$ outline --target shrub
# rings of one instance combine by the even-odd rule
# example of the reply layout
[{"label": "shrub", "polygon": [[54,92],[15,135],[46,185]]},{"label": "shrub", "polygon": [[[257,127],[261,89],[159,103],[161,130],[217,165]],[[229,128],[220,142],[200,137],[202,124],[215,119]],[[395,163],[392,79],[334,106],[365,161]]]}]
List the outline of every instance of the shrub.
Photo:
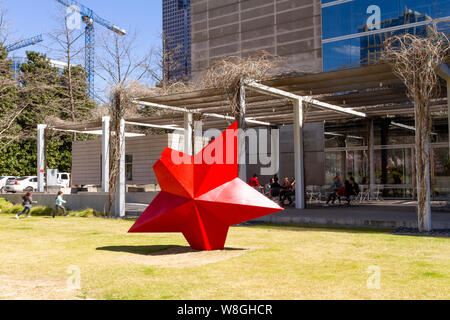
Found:
[{"label": "shrub", "polygon": [[82,211],[70,211],[69,214],[70,216],[75,217],[88,218],[97,217],[101,217],[105,216],[105,214],[94,210],[92,209],[86,209]]},{"label": "shrub", "polygon": [[7,207],[3,209],[2,210],[3,213],[8,214],[16,215],[23,211],[24,207],[21,205],[13,205],[9,207]]},{"label": "shrub", "polygon": [[31,213],[31,215],[36,216],[50,216],[54,211],[54,209],[49,207],[45,207],[39,206],[41,207],[36,207],[32,208]]},{"label": "shrub", "polygon": [[3,211],[8,208],[15,206],[14,205],[5,199],[4,198],[0,198],[0,208],[1,212],[5,212]]}]

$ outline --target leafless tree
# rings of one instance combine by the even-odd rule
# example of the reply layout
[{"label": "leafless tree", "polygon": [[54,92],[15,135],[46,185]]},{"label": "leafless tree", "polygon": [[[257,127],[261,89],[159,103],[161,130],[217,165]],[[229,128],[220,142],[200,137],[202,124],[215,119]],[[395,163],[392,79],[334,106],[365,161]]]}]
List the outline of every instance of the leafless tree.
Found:
[{"label": "leafless tree", "polygon": [[7,41],[9,36],[8,23],[7,25],[6,14],[7,13],[3,6],[3,0],[0,0],[0,46],[4,45]]},{"label": "leafless tree", "polygon": [[407,88],[409,97],[414,103],[414,109],[416,133],[415,138],[418,209],[419,227],[420,232],[431,230],[430,177],[430,136],[432,128],[432,121],[430,107],[431,100],[439,95],[440,85],[440,79],[436,72],[437,68],[449,57],[450,51],[449,39],[445,33],[438,32],[436,26],[428,28],[426,38],[410,34],[406,34],[392,37],[385,42],[385,50],[381,60],[389,62],[393,67],[394,72],[404,83]]},{"label": "leafless tree", "polygon": [[8,59],[8,55],[5,51],[5,44],[9,37],[6,19],[6,10],[3,9],[2,2],[4,1],[0,1],[0,101],[9,101],[7,108],[3,108],[0,111],[0,139],[7,142],[1,147],[4,148],[8,145],[27,136],[27,133],[16,128],[15,121],[26,109],[29,105],[26,103],[20,103],[17,98],[17,94],[19,87],[17,82],[11,69],[12,60]]},{"label": "leafless tree", "polygon": [[115,196],[117,179],[119,174],[121,142],[122,140],[119,134],[120,130],[120,121],[126,117],[137,113],[137,106],[133,105],[132,100],[137,96],[148,93],[148,87],[138,84],[149,80],[154,76],[155,72],[151,63],[153,60],[154,51],[151,50],[139,56],[132,53],[135,52],[136,33],[125,36],[121,36],[117,34],[104,35],[100,51],[104,54],[97,59],[99,70],[98,74],[107,84],[106,95],[110,98],[105,106],[112,120],[111,128],[112,134],[110,138],[111,161],[110,170],[109,215]]},{"label": "leafless tree", "polygon": [[[56,58],[62,60],[65,65],[65,69],[62,75],[62,81],[61,85],[64,90],[61,90],[62,97],[61,106],[61,111],[69,115],[70,121],[75,122],[89,118],[91,111],[93,107],[93,103],[87,95],[82,94],[86,87],[86,78],[80,75],[81,72],[84,76],[84,69],[80,66],[74,66],[83,62],[85,49],[84,38],[84,33],[81,29],[71,28],[68,22],[68,18],[64,11],[57,13],[56,19],[58,23],[57,29],[46,35],[51,40],[49,44],[48,48]],[[74,134],[74,140],[76,140],[76,134]]]}]

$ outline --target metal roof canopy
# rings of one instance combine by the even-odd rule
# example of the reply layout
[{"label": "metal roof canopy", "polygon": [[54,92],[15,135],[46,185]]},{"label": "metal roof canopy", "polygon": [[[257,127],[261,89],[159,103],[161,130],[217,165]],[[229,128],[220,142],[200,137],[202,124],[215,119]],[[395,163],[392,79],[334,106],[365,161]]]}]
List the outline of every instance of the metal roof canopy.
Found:
[{"label": "metal roof canopy", "polygon": [[[297,96],[310,103],[306,113],[306,122],[353,119],[363,114],[368,118],[391,116],[412,116],[414,112],[413,105],[401,80],[392,72],[392,68],[385,64],[378,64],[335,71],[301,75],[287,76],[281,76],[259,83],[268,88]],[[154,115],[133,119],[125,119],[129,122],[165,126],[171,125],[184,128],[184,112],[190,112],[213,116],[203,118],[204,128],[224,128],[233,121],[227,95],[221,89],[205,89],[188,92],[157,96],[149,96],[136,99],[136,103],[141,102],[162,107]],[[246,86],[246,118],[249,126],[260,126],[264,124],[279,125],[293,124],[294,115],[292,102],[289,98],[261,91],[249,82]],[[432,103],[432,112],[447,112],[446,97],[446,88],[444,84],[441,91],[441,96]],[[101,128],[101,120],[77,126],[76,129],[84,131]]]}]

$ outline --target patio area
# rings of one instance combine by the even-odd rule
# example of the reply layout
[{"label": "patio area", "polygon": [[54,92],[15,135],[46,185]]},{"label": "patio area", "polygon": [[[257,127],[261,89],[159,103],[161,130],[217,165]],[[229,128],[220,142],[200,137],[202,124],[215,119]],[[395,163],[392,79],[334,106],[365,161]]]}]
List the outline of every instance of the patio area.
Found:
[{"label": "patio area", "polygon": [[[307,208],[303,210],[292,208],[288,208],[283,212],[271,215],[254,220],[250,223],[288,224],[305,225],[341,226],[352,227],[362,227],[394,229],[399,228],[417,228],[417,214],[416,212],[417,202],[408,200],[393,200],[391,201],[376,201],[361,203],[356,203],[350,207],[336,205],[328,207],[323,207],[322,203],[314,203],[308,204]],[[433,230],[450,229],[450,209],[445,202],[432,202],[433,211],[432,216]],[[149,206],[146,204],[129,203],[126,205],[127,217],[132,218],[139,216]]]}]

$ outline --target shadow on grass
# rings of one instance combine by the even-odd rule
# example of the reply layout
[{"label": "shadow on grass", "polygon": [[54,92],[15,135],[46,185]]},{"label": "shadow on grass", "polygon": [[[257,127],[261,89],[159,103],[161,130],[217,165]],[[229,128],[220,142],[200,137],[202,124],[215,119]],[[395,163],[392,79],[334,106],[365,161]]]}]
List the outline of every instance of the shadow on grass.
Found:
[{"label": "shadow on grass", "polygon": [[[158,245],[151,246],[110,246],[97,248],[96,250],[102,251],[119,252],[150,256],[176,255],[189,253],[200,252],[191,248],[187,246],[181,246],[171,245],[166,246]],[[243,251],[246,249],[234,248],[226,248],[222,251]]]}]

